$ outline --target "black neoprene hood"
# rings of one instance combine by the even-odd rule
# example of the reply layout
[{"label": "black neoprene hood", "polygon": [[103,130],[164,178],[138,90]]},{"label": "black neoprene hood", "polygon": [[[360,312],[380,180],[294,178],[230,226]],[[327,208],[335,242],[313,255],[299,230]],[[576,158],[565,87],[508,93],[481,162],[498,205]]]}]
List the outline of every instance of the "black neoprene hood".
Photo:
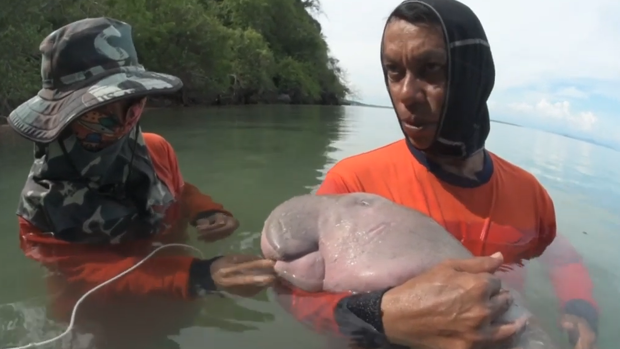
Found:
[{"label": "black neoprene hood", "polygon": [[[482,25],[477,17],[469,7],[455,0],[405,0],[399,7],[416,3],[428,7],[430,11],[436,15],[442,27],[446,44],[448,60],[448,74],[447,89],[439,123],[434,141],[428,148],[419,150],[445,156],[460,158],[466,158],[483,149],[490,130],[490,121],[487,101],[493,88],[495,79],[495,70],[492,55],[488,41]],[[388,83],[387,73],[384,67],[383,71],[386,87]],[[393,13],[389,17],[386,28],[392,18]],[[383,50],[383,38],[380,49]]]}]

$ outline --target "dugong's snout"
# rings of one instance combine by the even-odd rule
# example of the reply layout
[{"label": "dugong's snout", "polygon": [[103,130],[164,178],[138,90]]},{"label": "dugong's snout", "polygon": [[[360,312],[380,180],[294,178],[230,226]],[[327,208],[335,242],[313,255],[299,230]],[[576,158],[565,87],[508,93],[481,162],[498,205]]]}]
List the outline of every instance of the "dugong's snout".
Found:
[{"label": "dugong's snout", "polygon": [[281,261],[293,261],[302,258],[307,255],[318,251],[319,248],[318,243],[318,239],[270,239],[265,233],[261,238],[261,248],[265,257],[264,258]]},{"label": "dugong's snout", "polygon": [[284,229],[284,224],[279,220],[277,221],[269,220],[265,223],[261,237],[261,248],[265,257],[269,259],[281,261],[292,261],[302,258],[307,255],[318,251],[319,247],[319,237],[317,232],[300,229],[293,231]]}]

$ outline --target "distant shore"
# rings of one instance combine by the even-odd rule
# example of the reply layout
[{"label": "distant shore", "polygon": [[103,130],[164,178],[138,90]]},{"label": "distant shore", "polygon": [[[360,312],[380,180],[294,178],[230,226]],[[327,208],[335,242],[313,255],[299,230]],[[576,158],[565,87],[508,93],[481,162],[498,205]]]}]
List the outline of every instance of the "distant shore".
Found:
[{"label": "distant shore", "polygon": [[361,102],[350,100],[344,99],[346,100],[341,101],[342,103],[342,105],[351,106],[358,106],[376,108],[386,109],[390,109],[393,107],[387,106],[383,106],[370,104],[366,104]]},{"label": "distant shore", "polygon": [[[620,151],[616,146],[602,142],[593,139],[581,138],[558,132],[547,130],[532,128],[540,131],[546,132],[571,139],[596,145],[616,151]],[[216,107],[219,105],[191,105],[185,106],[172,104],[168,105],[153,105],[150,102],[146,110],[158,110],[172,108],[197,108]],[[352,106],[387,109],[392,109],[392,107],[366,104],[360,102],[345,100],[340,104],[331,106]],[[220,106],[236,107],[258,105],[321,105],[319,104],[298,104],[276,103],[259,103],[255,104],[247,104],[241,105],[237,104],[221,105]],[[508,122],[496,120],[491,120],[491,122],[495,123],[508,125],[516,127],[520,127],[531,128],[526,126]],[[8,127],[7,116],[0,116],[0,128]]]},{"label": "distant shore", "polygon": [[[368,104],[363,103],[351,100],[344,100],[340,101],[340,104],[293,104],[284,102],[268,103],[240,104],[215,104],[203,105],[199,104],[193,105],[185,105],[174,103],[173,101],[165,99],[149,99],[146,110],[159,110],[171,108],[198,108],[221,107],[235,107],[259,105],[312,105],[335,106],[354,106],[385,109],[391,109],[393,107]],[[519,127],[523,127],[522,125],[496,120],[490,120],[493,122]],[[6,116],[0,116],[0,126],[6,125],[8,124]]]},{"label": "distant shore", "polygon": [[[276,101],[260,101],[253,103],[242,104],[236,103],[180,103],[172,99],[164,98],[149,98],[145,110],[159,110],[175,108],[201,108],[224,107],[238,107],[262,105],[310,105],[333,106],[355,105],[366,106],[366,105],[357,102],[343,101],[338,102],[336,101],[331,101],[334,103],[322,103],[324,104],[316,103],[310,104],[306,103],[300,104],[296,103],[292,103],[285,96]],[[0,125],[8,125],[7,116],[0,115]]]}]

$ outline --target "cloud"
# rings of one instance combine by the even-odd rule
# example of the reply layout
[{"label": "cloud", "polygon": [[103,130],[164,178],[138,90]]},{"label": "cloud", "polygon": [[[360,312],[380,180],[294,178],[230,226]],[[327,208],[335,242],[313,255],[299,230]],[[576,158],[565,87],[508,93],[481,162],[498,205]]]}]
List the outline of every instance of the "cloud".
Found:
[{"label": "cloud", "polygon": [[[485,28],[493,53],[496,69],[496,83],[491,99],[496,111],[503,113],[528,113],[527,119],[535,125],[546,122],[555,123],[561,121],[575,129],[595,131],[603,128],[596,123],[616,123],[613,113],[620,108],[620,42],[620,23],[613,14],[620,13],[620,2],[613,0],[596,0],[588,4],[575,0],[531,0],[511,1],[461,0],[477,14]],[[361,100],[371,103],[389,105],[389,99],[382,79],[379,58],[379,45],[386,18],[400,0],[321,0],[325,16],[319,17],[332,52],[340,60]]]},{"label": "cloud", "polygon": [[580,89],[579,89],[575,87],[565,87],[567,88],[560,89],[557,93],[558,96],[568,97],[569,98],[584,99],[589,97],[589,94]]},{"label": "cloud", "polygon": [[584,112],[576,112],[572,111],[570,102],[566,100],[553,103],[548,101],[547,99],[541,99],[538,103],[532,104],[521,102],[508,104],[508,108],[512,111],[529,115],[537,115],[543,118],[549,118],[553,122],[564,123],[568,123],[567,127],[582,131],[591,131],[598,119],[593,113],[588,111]]}]

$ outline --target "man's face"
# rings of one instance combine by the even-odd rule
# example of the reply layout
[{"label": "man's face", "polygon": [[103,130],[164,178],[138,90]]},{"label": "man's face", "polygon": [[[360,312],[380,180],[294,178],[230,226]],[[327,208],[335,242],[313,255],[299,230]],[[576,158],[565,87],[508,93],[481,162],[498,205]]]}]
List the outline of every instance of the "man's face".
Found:
[{"label": "man's face", "polygon": [[384,33],[382,63],[387,75],[388,89],[400,123],[409,140],[419,149],[426,149],[432,144],[437,130],[446,91],[447,73],[447,55],[443,32],[438,26],[424,24],[414,25],[402,20],[396,19],[388,24]]}]

